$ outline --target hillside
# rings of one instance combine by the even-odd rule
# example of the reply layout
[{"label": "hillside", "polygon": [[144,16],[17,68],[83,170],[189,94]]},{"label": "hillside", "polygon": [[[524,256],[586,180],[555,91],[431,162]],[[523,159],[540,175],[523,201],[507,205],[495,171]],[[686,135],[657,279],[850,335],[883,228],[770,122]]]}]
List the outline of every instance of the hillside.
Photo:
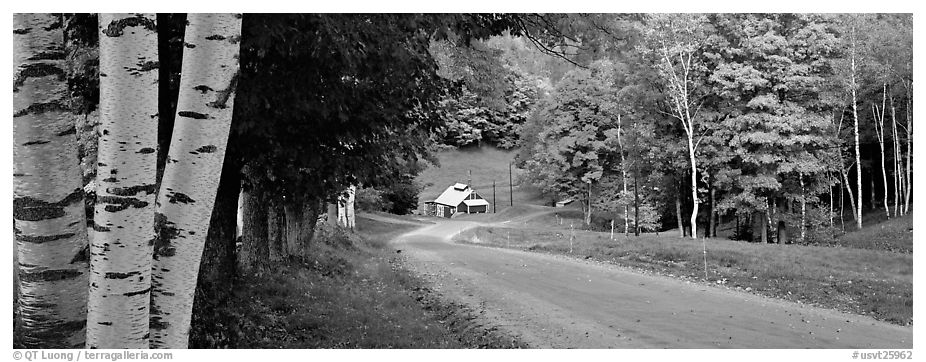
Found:
[{"label": "hillside", "polygon": [[839,237],[837,243],[844,246],[864,249],[883,250],[905,253],[913,253],[913,222],[912,213],[906,215],[901,217],[884,220],[883,215],[878,209],[877,217],[871,217],[871,224],[864,216],[862,221],[866,221],[862,230],[850,231],[847,226],[847,233]]},{"label": "hillside", "polygon": [[[509,178],[509,164],[513,162],[518,150],[503,150],[488,146],[449,150],[438,152],[439,166],[430,167],[419,174],[416,180],[423,185],[424,189],[419,196],[419,205],[423,205],[427,201],[435,199],[449,186],[455,183],[469,183],[471,170],[472,187],[491,204],[496,200],[499,211],[511,205],[508,186]],[[512,193],[515,205],[524,204],[540,205],[544,203],[539,191],[521,180],[524,171],[512,166],[511,171],[513,186]],[[493,180],[496,184],[495,197],[493,200]]]}]

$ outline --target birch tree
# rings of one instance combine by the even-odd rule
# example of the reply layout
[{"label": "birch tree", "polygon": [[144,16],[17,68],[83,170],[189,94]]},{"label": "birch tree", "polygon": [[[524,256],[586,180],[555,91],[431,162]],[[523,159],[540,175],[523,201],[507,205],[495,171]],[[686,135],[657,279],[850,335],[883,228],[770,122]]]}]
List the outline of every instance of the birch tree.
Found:
[{"label": "birch tree", "polygon": [[892,138],[893,142],[894,160],[893,164],[894,168],[894,212],[895,216],[906,214],[901,204],[905,197],[905,189],[906,179],[902,167],[903,163],[902,152],[900,148],[901,144],[897,127],[898,123],[896,117],[896,111],[894,103],[893,94],[890,98]]},{"label": "birch tree", "polygon": [[844,32],[843,45],[846,54],[844,59],[837,63],[837,68],[846,92],[849,96],[850,105],[852,109],[854,145],[856,172],[856,194],[858,198],[854,212],[857,228],[862,229],[862,195],[861,161],[860,150],[858,104],[858,92],[860,87],[862,64],[862,43],[860,39],[860,28],[864,21],[863,15],[854,14],[845,16],[842,20],[842,24]]},{"label": "birch tree", "polygon": [[345,211],[346,227],[352,230],[355,228],[356,221],[355,212],[355,205],[356,193],[357,187],[354,185],[350,185],[347,190],[347,194],[345,200]]},{"label": "birch tree", "polygon": [[87,238],[81,174],[78,165],[76,129],[65,105],[66,86],[63,67],[64,60],[62,18],[52,14],[13,14],[13,57],[14,73],[13,96],[13,217],[18,268],[18,282],[19,294],[16,306],[20,320],[21,343],[27,348],[80,348],[84,346],[85,338],[88,275]]},{"label": "birch tree", "polygon": [[237,82],[239,45],[241,33],[241,14],[190,14],[186,28],[181,81],[176,118],[167,161],[157,200],[156,228],[158,232],[155,255],[151,299],[151,346],[157,348],[187,348],[194,293],[207,230],[222,169],[231,121]]},{"label": "birch tree", "polygon": [[[617,126],[616,135],[618,146],[618,150],[620,158],[621,176],[622,190],[621,199],[625,198],[629,193],[627,189],[627,168],[625,162],[624,149],[621,135],[622,129],[621,115],[617,113]],[[624,235],[627,236],[629,228],[629,206],[625,204],[623,206],[624,230]]]},{"label": "birch tree", "polygon": [[156,163],[158,98],[157,93],[158,71],[157,34],[154,14],[99,14],[100,43],[100,134],[98,146],[97,193],[90,253],[91,260],[88,319],[87,344],[89,348],[148,348],[148,318],[150,296],[151,252],[154,236],[154,195],[156,187]]},{"label": "birch tree", "polygon": [[684,130],[688,148],[692,202],[692,213],[690,218],[692,238],[697,238],[697,219],[699,204],[697,185],[698,176],[696,154],[698,138],[698,111],[701,101],[699,94],[698,78],[703,66],[699,56],[707,25],[707,20],[703,15],[691,14],[656,14],[648,17],[643,28],[643,35],[646,40],[646,46],[640,48],[644,54],[653,59],[661,80],[666,86],[666,95],[671,111],[671,116],[679,120]]},{"label": "birch tree", "polygon": [[886,166],[885,153],[885,132],[884,125],[887,91],[887,84],[883,83],[882,99],[882,103],[880,107],[874,104],[872,106],[872,114],[874,118],[876,135],[878,138],[881,162],[883,185],[883,205],[885,213],[888,218],[891,216],[888,202],[888,187]]}]

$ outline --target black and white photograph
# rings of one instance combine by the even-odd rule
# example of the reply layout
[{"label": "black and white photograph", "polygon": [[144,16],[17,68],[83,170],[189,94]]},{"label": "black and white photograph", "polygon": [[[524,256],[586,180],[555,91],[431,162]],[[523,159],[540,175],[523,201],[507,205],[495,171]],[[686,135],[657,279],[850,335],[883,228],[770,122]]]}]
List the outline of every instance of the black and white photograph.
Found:
[{"label": "black and white photograph", "polygon": [[[911,12],[621,12],[618,4],[608,12],[490,12],[368,12],[12,13],[13,92],[11,129],[12,215],[12,357],[29,361],[76,360],[188,359],[182,350],[480,349],[603,350],[596,359],[615,360],[622,350],[787,350],[831,350],[826,360],[913,359],[913,117],[913,17]],[[308,361],[311,350],[265,358]]]}]

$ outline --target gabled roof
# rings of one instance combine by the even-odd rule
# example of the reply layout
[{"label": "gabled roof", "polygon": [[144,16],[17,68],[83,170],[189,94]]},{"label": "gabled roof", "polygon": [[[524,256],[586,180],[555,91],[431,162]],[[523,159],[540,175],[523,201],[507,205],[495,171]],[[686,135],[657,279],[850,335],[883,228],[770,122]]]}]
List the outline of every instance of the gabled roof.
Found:
[{"label": "gabled roof", "polygon": [[489,206],[489,204],[487,200],[483,199],[468,199],[463,201],[463,203],[470,207],[477,206]]},{"label": "gabled roof", "polygon": [[456,207],[462,202],[467,199],[472,191],[468,185],[458,183],[448,187],[438,198],[433,201],[436,203]]}]

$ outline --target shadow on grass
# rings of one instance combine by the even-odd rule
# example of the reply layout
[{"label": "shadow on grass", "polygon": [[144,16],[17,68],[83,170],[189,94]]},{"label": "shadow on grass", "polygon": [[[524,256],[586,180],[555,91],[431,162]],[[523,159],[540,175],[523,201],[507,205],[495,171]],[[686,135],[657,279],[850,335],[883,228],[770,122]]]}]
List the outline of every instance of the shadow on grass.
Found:
[{"label": "shadow on grass", "polygon": [[525,347],[521,343],[491,330],[475,328],[475,315],[458,305],[446,303],[428,289],[424,282],[404,269],[401,256],[387,246],[389,239],[416,226],[391,224],[371,220],[358,220],[361,235],[331,228],[319,230],[311,248],[312,257],[301,261],[291,260],[279,263],[263,274],[239,276],[227,301],[215,304],[210,315],[203,316],[191,334],[191,348],[254,348],[265,349],[288,348],[500,348]]}]

